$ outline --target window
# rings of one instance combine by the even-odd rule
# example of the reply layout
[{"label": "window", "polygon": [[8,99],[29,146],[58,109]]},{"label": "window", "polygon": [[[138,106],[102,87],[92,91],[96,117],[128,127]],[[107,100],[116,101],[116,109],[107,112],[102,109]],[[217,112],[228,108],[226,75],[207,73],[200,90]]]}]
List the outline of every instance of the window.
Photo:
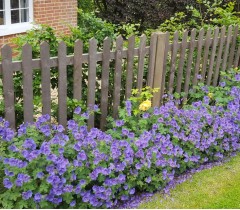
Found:
[{"label": "window", "polygon": [[33,0],[0,0],[0,36],[24,32],[32,27],[31,22],[33,22]]}]

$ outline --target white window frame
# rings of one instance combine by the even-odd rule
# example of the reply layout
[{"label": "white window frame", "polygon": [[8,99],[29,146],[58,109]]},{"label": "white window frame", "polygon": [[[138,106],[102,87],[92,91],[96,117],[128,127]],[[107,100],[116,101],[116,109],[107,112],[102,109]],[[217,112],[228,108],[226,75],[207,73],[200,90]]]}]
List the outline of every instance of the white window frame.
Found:
[{"label": "white window frame", "polygon": [[33,7],[33,0],[29,0],[29,21],[27,22],[21,23],[17,23],[11,24],[11,11],[10,0],[3,0],[4,2],[5,20],[5,25],[0,25],[0,37],[3,36],[15,34],[26,32],[26,31],[31,29],[35,26],[32,24],[34,20]]}]

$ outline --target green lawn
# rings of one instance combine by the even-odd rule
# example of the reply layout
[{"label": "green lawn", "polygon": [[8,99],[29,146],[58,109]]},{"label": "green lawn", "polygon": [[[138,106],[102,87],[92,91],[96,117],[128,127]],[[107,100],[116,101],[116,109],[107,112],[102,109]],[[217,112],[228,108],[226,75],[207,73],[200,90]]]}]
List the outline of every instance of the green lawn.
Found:
[{"label": "green lawn", "polygon": [[142,203],[139,207],[140,209],[149,208],[153,209],[158,208],[166,209],[165,208],[219,208],[240,208],[240,154],[233,158],[228,162],[220,166],[217,166],[211,169],[205,170],[195,174],[191,179],[183,183],[178,185],[175,189],[171,190],[171,195],[164,198],[162,194],[158,193],[155,195],[153,197],[150,201]]}]

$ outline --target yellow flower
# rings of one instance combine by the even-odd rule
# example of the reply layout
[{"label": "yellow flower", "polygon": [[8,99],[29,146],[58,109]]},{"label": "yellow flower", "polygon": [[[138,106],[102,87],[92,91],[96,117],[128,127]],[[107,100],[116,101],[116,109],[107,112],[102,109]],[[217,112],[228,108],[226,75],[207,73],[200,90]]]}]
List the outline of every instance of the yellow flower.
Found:
[{"label": "yellow flower", "polygon": [[213,93],[209,93],[208,96],[211,100],[213,97]]},{"label": "yellow flower", "polygon": [[139,107],[139,110],[143,111],[147,111],[151,106],[151,101],[149,100],[145,100],[147,101],[142,102]]}]

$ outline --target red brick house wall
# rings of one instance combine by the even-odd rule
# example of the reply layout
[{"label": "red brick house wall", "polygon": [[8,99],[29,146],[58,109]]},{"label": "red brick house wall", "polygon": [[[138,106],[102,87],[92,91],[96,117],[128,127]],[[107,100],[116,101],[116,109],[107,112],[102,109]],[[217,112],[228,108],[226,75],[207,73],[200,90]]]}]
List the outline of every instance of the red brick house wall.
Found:
[{"label": "red brick house wall", "polygon": [[[77,24],[77,0],[34,0],[33,2],[34,14],[34,23],[39,24],[45,24],[49,25],[55,29],[57,33],[69,33],[69,26],[76,26]],[[1,36],[0,34],[0,47],[4,44],[10,44],[12,38],[17,35],[13,35]]]}]

